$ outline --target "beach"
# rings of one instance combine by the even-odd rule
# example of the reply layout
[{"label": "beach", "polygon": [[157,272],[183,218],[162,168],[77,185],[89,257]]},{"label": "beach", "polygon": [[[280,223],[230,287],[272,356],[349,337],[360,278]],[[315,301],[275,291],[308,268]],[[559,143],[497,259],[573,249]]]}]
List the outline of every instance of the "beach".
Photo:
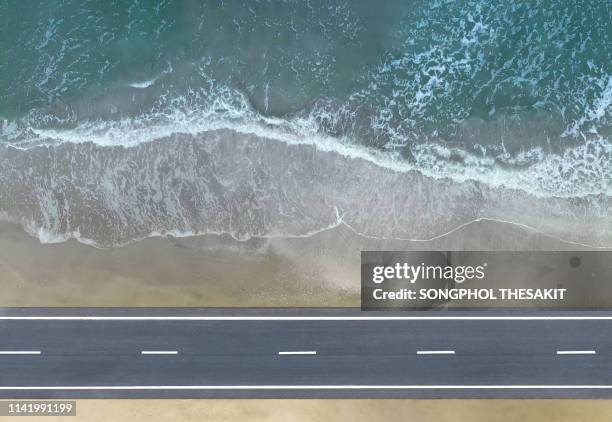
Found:
[{"label": "beach", "polygon": [[481,221],[473,223],[435,240],[419,242],[369,239],[356,234],[349,228],[341,226],[304,238],[252,239],[245,241],[214,235],[179,238],[150,238],[118,248],[100,249],[73,240],[55,244],[42,244],[16,224],[0,223],[0,284],[4,293],[0,299],[0,306],[28,306],[51,307],[95,306],[230,307],[358,307],[360,303],[360,250],[568,250],[587,249],[519,226],[491,221]]}]

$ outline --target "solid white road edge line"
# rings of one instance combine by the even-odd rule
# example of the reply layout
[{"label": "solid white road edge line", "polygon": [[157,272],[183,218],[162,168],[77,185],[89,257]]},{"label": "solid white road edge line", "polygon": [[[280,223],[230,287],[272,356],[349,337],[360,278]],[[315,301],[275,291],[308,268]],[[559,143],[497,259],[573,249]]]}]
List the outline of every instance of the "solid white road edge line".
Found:
[{"label": "solid white road edge line", "polygon": [[0,390],[411,390],[459,390],[463,389],[470,390],[498,390],[507,389],[511,390],[532,389],[572,390],[577,389],[612,389],[612,385],[181,385],[159,386],[140,386],[135,385],[131,386],[0,386]]},{"label": "solid white road edge line", "polygon": [[0,320],[47,320],[70,321],[363,321],[424,321],[433,321],[437,320],[444,321],[452,320],[463,321],[576,321],[599,320],[612,320],[612,316],[385,316],[279,316],[0,316]]}]

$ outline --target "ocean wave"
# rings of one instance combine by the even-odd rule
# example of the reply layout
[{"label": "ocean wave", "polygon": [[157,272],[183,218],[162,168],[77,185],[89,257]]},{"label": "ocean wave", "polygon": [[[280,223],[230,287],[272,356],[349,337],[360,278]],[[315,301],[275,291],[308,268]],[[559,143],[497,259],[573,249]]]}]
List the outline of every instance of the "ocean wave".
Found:
[{"label": "ocean wave", "polygon": [[612,141],[596,134],[567,148],[554,150],[540,146],[509,152],[504,148],[503,139],[500,152],[492,152],[490,147],[472,143],[467,150],[465,145],[432,140],[413,144],[409,150],[409,159],[401,151],[388,151],[362,145],[349,136],[333,137],[321,130],[322,121],[327,123],[337,117],[326,108],[314,108],[306,112],[284,117],[263,116],[252,107],[245,96],[224,86],[214,86],[156,104],[151,112],[129,117],[83,121],[70,115],[66,118],[52,119],[34,114],[20,121],[5,121],[0,127],[0,135],[14,147],[26,149],[42,145],[91,142],[103,146],[131,146],[173,136],[178,133],[194,135],[215,130],[228,129],[241,133],[284,142],[294,145],[313,145],[323,151],[340,153],[348,157],[365,159],[381,167],[400,172],[418,171],[427,176],[437,179],[448,178],[457,182],[474,181],[494,187],[520,190],[539,197],[582,197],[590,195],[612,195]]},{"label": "ocean wave", "polygon": [[114,247],[154,235],[183,234],[226,234],[240,240],[261,237],[284,237],[307,236],[343,223],[364,236],[398,239],[429,239],[472,221],[485,218],[518,223],[566,240],[594,246],[612,246],[612,206],[609,195],[599,194],[580,197],[538,197],[521,190],[496,187],[470,180],[459,182],[446,178],[434,179],[415,171],[399,171],[377,165],[370,160],[304,144],[294,144],[229,130],[215,130],[194,135],[182,134],[130,146],[101,146],[91,142],[65,143],[22,149],[0,146],[0,213],[6,220],[17,221],[31,234],[46,242],[59,241],[75,238],[99,247]]}]

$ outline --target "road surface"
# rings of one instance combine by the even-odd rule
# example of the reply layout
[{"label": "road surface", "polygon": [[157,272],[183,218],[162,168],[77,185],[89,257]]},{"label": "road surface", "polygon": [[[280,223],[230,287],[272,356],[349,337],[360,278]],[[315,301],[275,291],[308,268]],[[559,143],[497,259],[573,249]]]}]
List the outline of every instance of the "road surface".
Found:
[{"label": "road surface", "polygon": [[612,397],[612,313],[534,312],[529,313],[450,312],[386,314],[345,310],[197,310],[41,310],[21,310],[0,311],[0,398],[171,397]]}]

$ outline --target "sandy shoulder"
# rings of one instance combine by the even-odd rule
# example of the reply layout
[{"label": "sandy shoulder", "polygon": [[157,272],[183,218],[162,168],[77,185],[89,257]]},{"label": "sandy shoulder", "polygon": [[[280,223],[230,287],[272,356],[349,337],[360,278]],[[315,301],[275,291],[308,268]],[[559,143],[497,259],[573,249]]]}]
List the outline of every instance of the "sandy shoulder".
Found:
[{"label": "sandy shoulder", "polygon": [[[157,400],[78,400],[77,405],[77,417],[24,417],[19,420],[94,422],[113,422],[127,420],[134,422],[185,422],[196,421],[219,422],[241,421],[258,422],[317,422],[340,421],[362,422],[385,421],[418,422],[425,421],[448,422],[507,422],[511,421],[532,422],[608,422],[612,411],[612,401],[608,400]],[[0,417],[2,421],[12,419]]]}]

